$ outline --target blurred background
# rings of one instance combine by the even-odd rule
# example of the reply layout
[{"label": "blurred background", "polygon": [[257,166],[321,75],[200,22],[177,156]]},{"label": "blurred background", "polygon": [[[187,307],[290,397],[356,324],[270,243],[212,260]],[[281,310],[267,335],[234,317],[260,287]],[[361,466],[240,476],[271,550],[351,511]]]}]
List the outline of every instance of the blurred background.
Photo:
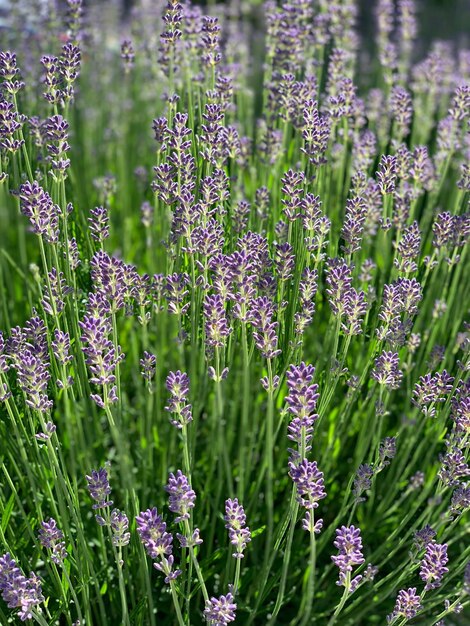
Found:
[{"label": "blurred background", "polygon": [[[415,0],[418,12],[419,36],[419,41],[423,49],[427,49],[431,41],[438,39],[451,41],[460,47],[470,45],[470,0]],[[263,0],[192,0],[192,4],[197,4],[205,6],[224,5],[239,5],[241,10],[244,14],[251,13],[253,22],[257,24],[262,17],[263,6]],[[359,0],[359,15],[358,26],[366,47],[368,42],[372,43],[374,28],[374,14],[377,0]],[[22,0],[0,0],[0,26],[4,23],[12,7],[17,7],[23,4]],[[111,0],[122,15],[123,22],[125,22],[136,2],[135,0]],[[52,4],[58,6],[65,4],[64,0],[37,0],[37,4],[45,7]],[[95,7],[105,2],[109,5],[110,0],[83,0],[83,4]],[[154,0],[141,0],[142,4],[154,5]],[[417,53],[423,52],[418,49]]]}]

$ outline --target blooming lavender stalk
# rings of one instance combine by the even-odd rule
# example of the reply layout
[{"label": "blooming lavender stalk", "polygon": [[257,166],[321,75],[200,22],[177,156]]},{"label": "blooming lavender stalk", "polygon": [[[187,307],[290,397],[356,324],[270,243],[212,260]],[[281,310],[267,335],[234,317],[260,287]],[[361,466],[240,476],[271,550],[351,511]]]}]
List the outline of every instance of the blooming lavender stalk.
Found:
[{"label": "blooming lavender stalk", "polygon": [[425,555],[421,562],[420,575],[421,579],[426,583],[425,587],[425,591],[437,588],[441,585],[443,576],[449,571],[447,567],[445,567],[448,561],[447,552],[447,544],[439,544],[431,540],[427,545]]},{"label": "blooming lavender stalk", "polygon": [[384,351],[375,361],[373,369],[371,373],[372,377],[381,385],[388,387],[391,389],[395,389],[399,387],[403,375],[398,367],[399,363],[398,354],[396,353]]},{"label": "blooming lavender stalk", "polygon": [[170,372],[167,377],[166,382],[166,389],[171,393],[168,405],[164,408],[174,416],[169,420],[176,428],[181,429],[192,421],[192,405],[187,403],[189,391],[189,376],[185,373],[178,370],[175,372]]},{"label": "blooming lavender stalk", "polygon": [[338,555],[331,557],[332,561],[339,569],[339,577],[336,584],[345,588],[342,598],[328,624],[330,626],[335,623],[337,617],[342,610],[347,600],[348,596],[356,590],[362,580],[362,575],[358,575],[351,579],[354,566],[361,565],[365,561],[362,551],[362,541],[359,528],[352,526],[347,527],[343,526],[336,530],[336,539],[333,544],[338,548]]},{"label": "blooming lavender stalk", "polygon": [[221,595],[219,598],[213,597],[208,601],[206,602],[206,606],[204,612],[204,617],[207,623],[211,626],[225,626],[235,620],[237,606],[234,600],[234,596],[231,591],[225,595]]},{"label": "blooming lavender stalk", "polygon": [[44,521],[41,523],[41,527],[39,531],[39,540],[42,546],[51,551],[50,553],[52,561],[57,564],[61,564],[67,555],[65,545],[63,532],[57,527],[56,521],[51,517],[48,521]]},{"label": "blooming lavender stalk", "polygon": [[87,484],[87,488],[91,497],[96,502],[92,506],[93,510],[105,509],[111,507],[114,501],[108,500],[108,496],[110,495],[112,490],[109,483],[108,473],[105,468],[101,468],[98,470],[92,470],[91,474],[86,476]]},{"label": "blooming lavender stalk", "polygon": [[151,384],[156,372],[156,357],[154,354],[144,351],[142,360],[140,358],[141,374],[142,376],[147,383],[149,390],[152,390]]},{"label": "blooming lavender stalk", "polygon": [[179,470],[177,470],[176,475],[172,473],[169,474],[168,484],[165,489],[169,495],[169,510],[178,515],[175,518],[175,522],[182,522],[190,518],[190,511],[195,505],[196,494],[191,488],[187,477]]},{"label": "blooming lavender stalk", "polygon": [[[68,555],[65,544],[63,532],[58,528],[55,520],[51,517],[49,520],[41,522],[41,527],[38,534],[39,541],[43,547],[48,550],[51,560],[57,565],[61,565],[63,574],[67,580],[76,608],[79,619],[79,623],[83,619],[79,601],[72,582],[68,573],[67,568],[64,564],[64,560]],[[66,599],[64,594],[64,600]]]},{"label": "blooming lavender stalk", "polygon": [[128,626],[130,626],[125,586],[122,569],[124,562],[122,556],[122,548],[128,544],[130,540],[130,534],[128,530],[129,523],[127,515],[118,509],[113,509],[110,514],[109,508],[113,505],[113,501],[106,499],[112,491],[109,482],[107,470],[103,467],[98,470],[93,470],[90,475],[86,475],[87,483],[87,487],[92,498],[97,503],[91,506],[95,510],[100,510],[102,514],[97,514],[95,517],[98,524],[103,527],[107,527],[110,536],[118,572],[122,614],[122,623]]},{"label": "blooming lavender stalk", "polygon": [[179,523],[182,529],[182,533],[176,533],[181,547],[189,549],[192,562],[198,578],[205,602],[209,599],[204,577],[197,559],[195,548],[203,543],[198,528],[193,529],[190,520],[191,511],[195,505],[196,495],[189,482],[188,478],[178,469],[176,474],[170,473],[165,489],[169,495],[169,510],[176,514],[175,522]]},{"label": "blooming lavender stalk", "polygon": [[[246,517],[244,509],[242,505],[240,505],[237,498],[225,500],[225,514],[224,519],[226,523],[225,527],[228,529],[230,541],[235,547],[235,551],[232,555],[234,558],[239,559],[243,558],[246,546],[251,540],[251,534],[250,530],[246,525]],[[237,586],[235,585],[235,591]]]},{"label": "blooming lavender stalk", "polygon": [[88,219],[90,226],[91,235],[94,240],[98,242],[101,247],[102,247],[104,240],[109,237],[109,220],[108,209],[102,205],[90,210],[90,216]]},{"label": "blooming lavender stalk", "polygon": [[184,626],[185,623],[182,616],[181,611],[174,584],[175,579],[181,574],[181,570],[174,568],[174,557],[172,553],[173,536],[166,531],[166,524],[156,508],[155,507],[140,513],[136,518],[137,531],[147,553],[154,562],[153,565],[155,569],[162,572],[165,576],[165,583],[170,585],[174,607],[177,614],[178,622],[180,626]]},{"label": "blooming lavender stalk", "polygon": [[[22,622],[33,618],[33,613],[36,619],[40,617],[40,611],[39,606],[45,599],[43,595],[40,580],[34,573],[31,573],[29,579],[25,577],[10,554],[7,553],[0,557],[0,589],[3,598],[9,608],[19,608],[18,615]],[[45,624],[44,620],[38,619],[39,623]]]},{"label": "blooming lavender stalk", "polygon": [[421,607],[420,597],[416,593],[416,588],[410,588],[406,590],[400,590],[398,594],[394,610],[391,614],[387,616],[387,623],[391,625],[395,623],[400,617],[406,621],[416,616]]},{"label": "blooming lavender stalk", "polygon": [[33,181],[33,183],[27,182],[21,185],[20,190],[20,205],[22,214],[29,218],[34,233],[44,238],[46,242],[53,244],[58,242],[59,234],[59,208],[53,202],[49,194],[41,187],[37,181]]},{"label": "blooming lavender stalk", "polygon": [[121,57],[125,74],[127,74],[131,71],[134,66],[135,54],[133,46],[131,40],[124,40],[121,45]]}]

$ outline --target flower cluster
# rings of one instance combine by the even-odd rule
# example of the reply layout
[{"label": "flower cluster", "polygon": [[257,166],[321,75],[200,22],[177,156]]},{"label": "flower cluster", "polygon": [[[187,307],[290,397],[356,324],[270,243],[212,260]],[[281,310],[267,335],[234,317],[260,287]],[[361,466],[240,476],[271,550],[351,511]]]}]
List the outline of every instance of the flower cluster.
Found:
[{"label": "flower cluster", "polygon": [[251,534],[250,530],[246,525],[246,517],[244,509],[242,505],[240,505],[237,498],[225,500],[225,514],[224,519],[226,523],[225,527],[228,529],[230,541],[235,547],[235,551],[232,556],[235,558],[239,559],[243,558],[246,546],[251,540]]},{"label": "flower cluster", "polygon": [[33,618],[33,612],[40,611],[39,605],[44,602],[40,580],[34,573],[31,573],[29,579],[25,577],[10,554],[7,553],[0,557],[0,589],[3,598],[9,608],[19,608],[18,615],[23,622]]},{"label": "flower cluster", "polygon": [[175,372],[170,372],[166,380],[166,387],[171,395],[168,404],[164,409],[172,414],[170,421],[176,428],[181,429],[192,421],[192,405],[187,403],[190,383],[188,375],[178,370]]},{"label": "flower cluster", "polygon": [[165,581],[168,585],[181,574],[181,570],[173,569],[174,561],[174,557],[172,553],[173,547],[173,538],[171,534],[166,531],[166,524],[156,508],[155,507],[140,513],[136,518],[137,531],[147,553],[154,562],[154,567],[165,575]]},{"label": "flower cluster", "polygon": [[332,561],[339,569],[339,578],[336,584],[347,587],[350,593],[354,592],[363,578],[362,575],[358,575],[351,579],[351,574],[355,566],[361,565],[364,561],[362,550],[361,530],[352,525],[348,527],[343,526],[336,530],[336,538],[334,544],[338,551],[338,555],[331,557]]}]

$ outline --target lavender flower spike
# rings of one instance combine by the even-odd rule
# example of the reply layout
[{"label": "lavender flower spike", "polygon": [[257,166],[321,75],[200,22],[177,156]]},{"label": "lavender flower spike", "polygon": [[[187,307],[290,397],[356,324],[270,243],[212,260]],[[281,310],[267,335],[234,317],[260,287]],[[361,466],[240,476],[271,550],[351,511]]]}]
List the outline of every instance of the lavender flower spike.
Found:
[{"label": "lavender flower spike", "polygon": [[154,567],[165,574],[165,583],[169,584],[181,574],[181,570],[173,570],[174,559],[172,552],[173,536],[166,531],[166,524],[163,520],[156,507],[140,513],[136,518],[137,531],[147,553],[155,562]]},{"label": "lavender flower spike", "polygon": [[167,377],[166,382],[166,389],[170,392],[171,396],[165,409],[175,416],[170,421],[176,428],[181,429],[190,422],[192,421],[192,405],[187,403],[190,383],[188,375],[178,370],[175,372],[170,372]]},{"label": "lavender flower spike", "polygon": [[169,495],[169,510],[177,514],[174,522],[182,522],[190,518],[190,509],[194,508],[195,504],[196,496],[190,485],[187,477],[179,470],[177,470],[176,475],[172,473],[169,474],[168,484],[165,489]]},{"label": "lavender flower spike", "polygon": [[213,597],[207,601],[205,610],[204,611],[204,615],[205,619],[210,626],[225,626],[234,621],[236,616],[235,613],[237,606],[234,602],[234,596],[230,591],[226,596],[222,595],[218,598]]},{"label": "lavender flower spike", "polygon": [[130,538],[130,533],[128,532],[129,522],[127,515],[123,512],[117,509],[113,509],[110,518],[110,522],[112,533],[112,542],[115,547],[123,547],[129,544]]},{"label": "lavender flower spike", "polygon": [[421,609],[420,598],[416,593],[416,588],[410,588],[407,590],[400,590],[398,594],[394,610],[387,618],[387,624],[393,624],[398,617],[403,617],[405,620],[412,619],[417,613]]},{"label": "lavender flower spike", "polygon": [[86,475],[87,483],[88,483],[87,487],[93,500],[97,502],[92,506],[93,510],[110,507],[114,503],[111,501],[107,501],[107,496],[111,494],[111,488],[109,484],[107,469],[101,468],[98,470],[92,470],[91,475]]},{"label": "lavender flower spike", "polygon": [[42,593],[41,584],[38,577],[32,572],[29,578],[25,577],[10,554],[7,553],[0,557],[0,590],[3,598],[9,608],[16,608],[20,609],[18,615],[22,622],[32,618],[33,614],[32,611],[38,607],[44,600]]},{"label": "lavender flower spike", "polygon": [[448,561],[447,552],[447,544],[439,544],[434,541],[427,543],[425,555],[421,562],[420,575],[421,579],[426,583],[425,588],[426,591],[439,587],[443,577],[449,570],[445,567]]},{"label": "lavender flower spike", "polygon": [[225,526],[228,530],[231,543],[236,547],[236,551],[231,555],[235,558],[240,559],[244,556],[243,551],[245,550],[246,546],[251,540],[251,534],[250,530],[246,525],[246,517],[243,506],[238,503],[238,498],[225,500],[225,513],[224,520],[227,522]]},{"label": "lavender flower spike", "polygon": [[[362,564],[365,560],[362,553],[362,542],[360,534],[360,529],[352,525],[348,527],[343,526],[336,530],[336,539],[334,542],[335,547],[338,548],[338,555],[331,557],[332,561],[339,569],[339,577],[336,585],[342,586],[346,586],[347,575],[351,573],[354,566]],[[362,576],[358,575],[350,583],[350,590],[351,594],[355,590],[362,579]]]},{"label": "lavender flower spike", "polygon": [[64,536],[62,531],[57,526],[56,522],[52,517],[48,521],[44,521],[41,523],[41,527],[38,534],[41,545],[45,548],[51,550],[51,558],[54,563],[58,564],[62,563],[67,554],[64,541],[63,540]]},{"label": "lavender flower spike", "polygon": [[306,459],[303,459],[297,464],[289,460],[289,474],[297,488],[297,494],[299,503],[308,510],[314,509],[318,507],[318,501],[326,497],[326,493],[324,489],[324,485],[323,472],[319,471],[316,461],[311,462]]}]

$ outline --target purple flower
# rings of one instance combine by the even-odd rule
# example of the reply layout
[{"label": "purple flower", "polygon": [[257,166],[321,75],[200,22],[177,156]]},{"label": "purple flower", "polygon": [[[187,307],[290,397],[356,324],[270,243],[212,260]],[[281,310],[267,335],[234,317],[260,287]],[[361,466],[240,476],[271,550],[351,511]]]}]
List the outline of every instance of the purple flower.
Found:
[{"label": "purple flower", "polygon": [[382,156],[377,174],[377,178],[382,195],[392,193],[395,189],[395,185],[397,169],[397,158],[394,156]]},{"label": "purple flower", "polygon": [[92,238],[101,245],[105,239],[109,238],[109,216],[107,207],[99,206],[90,210],[91,217],[88,218]]},{"label": "purple flower", "polygon": [[[81,262],[79,256],[78,247],[76,239],[72,238],[67,241],[68,253],[69,262],[71,270],[73,271],[77,269]],[[64,258],[68,255],[64,250]]]},{"label": "purple flower", "polygon": [[316,461],[312,462],[305,458],[296,463],[291,460],[289,462],[289,475],[293,481],[296,487],[298,501],[302,506],[308,510],[317,509],[319,500],[325,498],[327,494],[324,488],[324,481],[323,472],[319,471]]},{"label": "purple flower", "polygon": [[123,261],[115,257],[110,257],[104,250],[99,250],[93,256],[90,262],[91,274],[95,292],[99,292],[99,296],[107,299],[110,306],[110,312],[115,312],[124,307],[125,297],[129,295],[135,283],[135,269],[131,266],[126,265]]},{"label": "purple flower", "polygon": [[201,545],[203,541],[200,536],[200,530],[197,528],[195,528],[192,533],[190,537],[177,533],[176,535],[180,544],[181,548],[189,548]]},{"label": "purple flower", "polygon": [[303,273],[302,278],[299,284],[299,310],[295,315],[295,332],[300,337],[302,336],[306,328],[312,322],[315,311],[315,298],[318,287],[318,274],[317,270],[311,270],[306,268]]},{"label": "purple flower", "polygon": [[365,498],[361,498],[361,494],[371,488],[372,482],[371,480],[374,475],[374,468],[370,465],[364,464],[359,466],[354,481],[353,493],[355,497],[355,501],[358,503],[365,501]]},{"label": "purple flower", "polygon": [[71,149],[68,140],[68,135],[69,123],[60,115],[54,115],[46,120],[45,127],[46,133],[46,137],[49,142],[46,147],[49,155],[49,160],[52,167],[52,174],[54,178],[64,176],[65,172],[70,166],[70,161],[67,157],[67,152]]},{"label": "purple flower", "polygon": [[136,518],[137,527],[137,531],[142,542],[149,556],[154,559],[162,555],[168,555],[172,553],[172,543],[173,539],[170,533],[166,532],[166,524],[163,520],[162,516],[158,514],[158,510],[155,507],[140,513]]},{"label": "purple flower", "polygon": [[417,267],[415,260],[420,255],[421,237],[421,232],[416,221],[404,230],[404,231],[401,239],[397,246],[397,257],[394,262],[395,266],[401,271],[408,273],[416,271]]},{"label": "purple flower", "polygon": [[50,421],[48,421],[45,426],[45,432],[41,432],[35,435],[35,437],[38,441],[45,442],[49,440],[56,431],[56,427],[54,423]]},{"label": "purple flower", "polygon": [[353,147],[353,159],[354,169],[356,172],[363,171],[367,171],[372,163],[376,153],[376,137],[370,129],[366,129],[360,135],[358,141],[356,141]]},{"label": "purple flower", "polygon": [[423,472],[421,471],[417,471],[410,479],[409,485],[409,489],[414,490],[415,490],[423,486],[425,480],[425,476]]},{"label": "purple flower", "polygon": [[298,366],[292,364],[286,372],[287,384],[289,392],[285,399],[289,411],[293,416],[293,418],[288,426],[288,438],[292,441],[296,442],[299,450],[304,446],[304,453],[308,452],[311,448],[310,444],[312,437],[313,429],[315,422],[318,418],[318,414],[315,413],[317,401],[319,397],[317,384],[312,382],[316,368],[303,362]]},{"label": "purple flower", "polygon": [[41,527],[39,531],[39,540],[41,545],[52,552],[51,557],[52,561],[59,565],[67,556],[65,545],[63,532],[57,527],[56,521],[51,517],[48,521],[44,521],[41,523]]},{"label": "purple flower", "polygon": [[163,17],[164,29],[160,36],[162,47],[167,50],[173,48],[182,35],[181,26],[183,14],[182,13],[182,5],[176,0],[168,0],[166,10]]},{"label": "purple flower", "polygon": [[278,347],[278,335],[277,337],[278,322],[271,322],[274,312],[273,304],[269,298],[262,296],[254,299],[251,303],[251,322],[254,328],[253,333],[253,337],[257,346],[264,358],[272,359],[279,355],[281,351]]},{"label": "purple flower", "polygon": [[356,251],[360,249],[363,231],[367,213],[367,206],[363,198],[358,196],[347,200],[346,205],[345,220],[341,232],[341,236],[345,243],[342,245],[342,249],[346,255],[351,255]]},{"label": "purple flower", "polygon": [[[336,585],[344,586],[346,583],[346,576],[353,571],[354,566],[361,565],[364,561],[362,550],[362,542],[360,534],[360,529],[353,526],[347,527],[343,526],[336,530],[336,539],[333,543],[338,550],[338,556],[331,556],[333,562],[339,569],[339,578]],[[351,592],[356,588],[363,576],[358,576],[351,580],[350,586]]]},{"label": "purple flower", "polygon": [[220,26],[217,17],[203,16],[202,21],[202,33],[201,37],[202,49],[202,60],[204,65],[209,68],[212,68],[221,62],[221,55],[219,49]]},{"label": "purple flower", "polygon": [[155,562],[154,567],[165,574],[165,582],[169,585],[182,571],[173,569],[174,559],[172,552],[173,536],[166,531],[166,524],[156,508],[155,507],[140,513],[136,518],[137,530],[142,543],[148,554]]},{"label": "purple flower", "polygon": [[235,612],[237,607],[235,603],[233,594],[230,591],[226,596],[222,595],[218,598],[213,597],[206,602],[206,606],[204,612],[205,619],[210,626],[225,626],[235,620],[236,616]]},{"label": "purple flower", "polygon": [[106,499],[111,493],[112,490],[109,483],[107,470],[103,467],[98,470],[92,470],[91,474],[86,476],[87,483],[87,488],[93,500],[97,503],[92,506],[93,510],[110,507],[112,506],[113,502]]},{"label": "purple flower", "polygon": [[4,51],[0,51],[0,77],[5,80],[0,85],[7,93],[14,95],[22,88],[24,87],[24,82],[17,80],[20,72],[17,66],[17,61],[16,54],[6,50]]},{"label": "purple flower", "polygon": [[150,384],[156,372],[156,357],[154,354],[144,351],[142,360],[140,358],[141,373],[142,377]]},{"label": "purple flower", "polygon": [[18,608],[21,621],[32,619],[32,613],[44,600],[42,593],[41,584],[39,578],[32,572],[29,578],[26,578],[8,552],[0,557],[0,589],[3,598],[9,608]]},{"label": "purple flower", "polygon": [[381,443],[379,448],[380,470],[391,462],[386,459],[393,459],[396,454],[396,437],[386,437]]},{"label": "purple flower", "polygon": [[169,495],[169,510],[177,514],[174,522],[181,522],[190,518],[190,510],[195,507],[196,494],[192,489],[186,476],[179,470],[177,470],[176,475],[172,473],[169,474],[168,484],[165,489]]},{"label": "purple flower", "polygon": [[126,74],[130,72],[134,65],[135,54],[134,49],[130,40],[124,40],[121,45],[121,57],[123,64],[124,70]]},{"label": "purple flower", "polygon": [[301,215],[302,201],[302,194],[303,190],[302,186],[305,178],[304,172],[300,171],[288,170],[281,179],[282,185],[281,190],[285,197],[282,201],[284,211],[288,221],[294,221]]},{"label": "purple flower", "polygon": [[451,445],[445,455],[440,456],[441,466],[438,472],[438,475],[440,479],[445,486],[453,486],[458,484],[459,479],[470,475],[470,467],[469,467],[465,456],[459,448]]},{"label": "purple flower", "polygon": [[14,154],[24,145],[24,140],[16,139],[17,131],[21,130],[22,125],[19,120],[21,119],[13,103],[4,100],[0,102],[0,147]]},{"label": "purple flower", "polygon": [[367,303],[365,299],[365,293],[362,291],[357,291],[351,287],[344,296],[344,310],[345,322],[340,323],[345,335],[359,335],[362,331],[361,326],[365,315],[367,311]]},{"label": "purple flower", "polygon": [[470,483],[460,483],[453,492],[451,500],[451,504],[449,510],[451,516],[457,515],[458,516],[464,513],[468,509],[470,508]]},{"label": "purple flower", "polygon": [[408,91],[402,87],[396,85],[392,90],[390,99],[391,111],[393,116],[393,120],[398,132],[399,137],[401,138],[407,135],[409,131],[413,110],[411,97]]},{"label": "purple flower", "polygon": [[349,293],[352,287],[352,268],[345,263],[342,259],[337,258],[328,260],[327,269],[327,278],[326,280],[328,287],[326,291],[329,303],[334,315],[341,318],[344,315],[346,306],[346,297]]},{"label": "purple flower", "polygon": [[190,303],[183,304],[188,293],[187,286],[190,281],[189,277],[186,273],[180,274],[175,273],[166,277],[165,293],[168,303],[168,310],[175,315],[183,315],[188,310]]},{"label": "purple flower", "polygon": [[416,616],[421,607],[420,598],[416,593],[416,588],[410,588],[406,590],[400,590],[398,594],[393,612],[387,617],[387,622],[390,624],[394,622],[398,617],[402,617],[408,620]]},{"label": "purple flower", "polygon": [[421,550],[427,546],[434,538],[436,536],[436,532],[428,524],[420,530],[414,533],[414,546],[417,550]]},{"label": "purple flower", "polygon": [[141,214],[141,221],[145,228],[149,229],[152,226],[154,218],[154,207],[150,202],[146,201],[141,204],[140,210]]},{"label": "purple flower", "polygon": [[425,587],[425,591],[431,590],[440,586],[444,575],[449,571],[447,567],[445,567],[448,561],[447,552],[447,544],[439,544],[434,541],[427,543],[425,555],[421,562],[420,573],[421,579],[426,583]]},{"label": "purple flower", "polygon": [[223,347],[227,338],[232,331],[228,324],[224,306],[224,302],[220,294],[206,296],[204,301],[205,331],[208,344],[214,347]]},{"label": "purple flower", "polygon": [[467,84],[459,84],[455,91],[449,112],[451,118],[456,121],[460,121],[464,120],[469,116],[468,112],[470,108],[470,86]]},{"label": "purple flower", "polygon": [[299,366],[291,365],[286,373],[287,385],[289,392],[285,399],[288,405],[290,411],[294,416],[302,418],[310,416],[314,413],[319,396],[318,391],[318,385],[312,382],[315,372],[315,368],[311,365],[301,362]]},{"label": "purple flower", "polygon": [[61,55],[59,59],[55,57],[42,57],[41,61],[46,71],[44,82],[46,86],[46,91],[43,95],[48,102],[55,105],[60,104],[63,106],[67,103],[72,101],[74,96],[74,91],[73,84],[78,76],[80,69],[81,53],[79,48],[74,43],[70,42],[63,46]]},{"label": "purple flower", "polygon": [[16,366],[18,383],[23,392],[26,394],[26,404],[32,408],[43,413],[47,413],[51,408],[53,404],[47,397],[47,388],[50,377],[48,361],[45,361],[43,356],[36,354],[30,349],[25,348],[18,353]]},{"label": "purple flower", "polygon": [[274,261],[279,281],[286,281],[291,278],[295,269],[295,256],[293,253],[293,248],[288,242],[281,244],[275,244],[275,257]]},{"label": "purple flower", "polygon": [[53,268],[48,274],[48,284],[41,303],[45,311],[51,316],[55,316],[63,311],[65,306],[64,298],[72,292],[72,287],[67,286],[63,272],[58,272],[56,268]]},{"label": "purple flower", "polygon": [[[115,347],[109,336],[112,332],[112,325],[110,315],[110,305],[103,292],[95,293],[90,293],[86,313],[79,325],[82,331],[81,346],[86,358],[86,362],[91,373],[90,382],[104,387],[104,391],[107,396],[108,403],[117,402],[117,397],[112,387],[109,391],[108,387],[114,383],[115,379],[114,371],[124,357],[119,346]],[[98,394],[94,394],[92,398],[100,407],[104,407],[104,402]]]},{"label": "purple flower", "polygon": [[311,99],[305,102],[305,107],[303,111],[303,125],[302,136],[304,140],[304,145],[301,149],[307,156],[312,164],[319,165],[326,163],[326,159],[325,155],[330,137],[332,123],[328,115],[323,115],[318,112],[318,103]]},{"label": "purple flower", "polygon": [[243,551],[245,550],[246,546],[251,540],[251,534],[250,530],[246,525],[246,517],[243,506],[239,504],[238,499],[227,499],[225,503],[225,514],[224,519],[226,523],[225,528],[227,528],[229,533],[229,537],[231,544],[235,546],[235,552],[231,555],[235,558],[239,559],[243,558]]},{"label": "purple flower", "polygon": [[59,364],[64,366],[70,363],[73,358],[70,354],[70,338],[69,334],[56,329],[54,332],[54,338],[51,344],[53,352]]},{"label": "purple flower", "polygon": [[117,509],[113,509],[110,516],[110,523],[112,534],[112,542],[115,547],[123,547],[129,544],[130,538],[130,533],[128,532],[129,522],[127,515],[123,512]]},{"label": "purple flower", "polygon": [[34,180],[33,183],[27,182],[21,185],[19,191],[20,205],[21,213],[29,218],[34,233],[44,237],[45,241],[49,243],[57,243],[59,235],[59,208],[53,202],[49,194]]},{"label": "purple flower", "polygon": [[371,375],[379,384],[389,387],[391,389],[395,389],[399,387],[403,375],[399,368],[399,360],[398,353],[383,351],[380,356],[376,358]]},{"label": "purple flower", "polygon": [[169,411],[174,417],[169,421],[180,430],[192,420],[192,408],[191,404],[187,403],[188,398],[190,381],[187,374],[178,370],[175,372],[170,372],[167,377],[166,382],[166,387],[171,395],[165,410]]}]

